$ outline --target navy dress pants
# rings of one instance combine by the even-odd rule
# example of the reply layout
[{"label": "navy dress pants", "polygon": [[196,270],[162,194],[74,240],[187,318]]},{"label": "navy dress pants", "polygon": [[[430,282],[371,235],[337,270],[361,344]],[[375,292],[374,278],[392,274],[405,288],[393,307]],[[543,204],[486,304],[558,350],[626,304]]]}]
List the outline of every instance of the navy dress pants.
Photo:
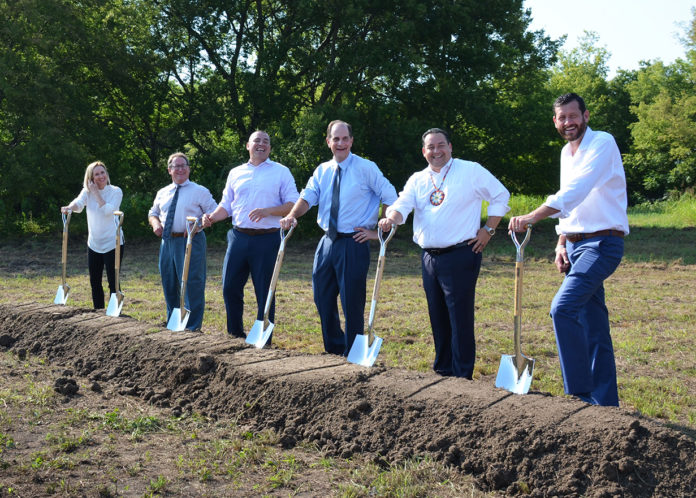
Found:
[{"label": "navy dress pants", "polygon": [[[228,245],[223,264],[223,296],[225,304],[227,317],[227,332],[233,336],[242,338],[246,337],[243,324],[244,289],[250,274],[254,287],[257,304],[256,320],[263,320],[265,305],[280,243],[280,237],[278,232],[259,235],[251,235],[232,229],[227,234]],[[274,323],[275,298],[269,310],[269,320]],[[271,344],[272,334],[267,343]]]},{"label": "navy dress pants", "polygon": [[475,289],[481,265],[482,255],[472,252],[472,246],[467,245],[442,254],[432,254],[425,250],[422,254],[422,271],[423,285],[427,301],[435,348],[435,358],[433,368],[439,375],[461,377],[472,379],[476,352],[474,332],[474,315]]},{"label": "navy dress pants", "polygon": [[[358,243],[351,237],[338,238],[333,242],[325,235],[320,241],[316,250],[312,277],[314,298],[320,318],[325,351],[334,354],[347,356],[351,348],[356,335],[364,333],[364,313],[366,297],[366,280],[370,262],[369,243]],[[338,311],[337,298],[339,294],[345,319],[345,334],[342,330]]]}]

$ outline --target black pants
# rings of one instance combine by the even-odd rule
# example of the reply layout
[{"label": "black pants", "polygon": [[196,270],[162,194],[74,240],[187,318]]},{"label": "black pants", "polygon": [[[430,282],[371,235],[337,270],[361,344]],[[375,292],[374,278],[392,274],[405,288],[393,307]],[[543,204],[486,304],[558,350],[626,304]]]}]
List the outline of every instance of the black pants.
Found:
[{"label": "black pants", "polygon": [[[103,309],[105,306],[104,291],[102,285],[102,276],[105,267],[106,271],[110,294],[116,292],[115,283],[115,249],[105,253],[99,253],[92,250],[88,246],[88,264],[93,303],[94,309]],[[120,260],[122,261],[124,253],[124,245],[120,245]]]}]

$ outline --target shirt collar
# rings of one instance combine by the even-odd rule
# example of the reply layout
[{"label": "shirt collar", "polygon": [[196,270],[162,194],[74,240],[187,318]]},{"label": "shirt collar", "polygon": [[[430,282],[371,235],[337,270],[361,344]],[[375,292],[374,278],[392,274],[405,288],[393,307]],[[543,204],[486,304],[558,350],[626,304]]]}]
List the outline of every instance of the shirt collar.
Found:
[{"label": "shirt collar", "polygon": [[266,165],[270,165],[270,158],[268,158],[258,165],[255,165],[248,161],[247,164],[249,167],[256,168]]},{"label": "shirt collar", "polygon": [[346,169],[352,161],[353,156],[352,152],[349,152],[349,154],[346,158],[346,159],[339,163],[333,158],[332,160],[335,165],[343,170],[347,170]]},{"label": "shirt collar", "polygon": [[186,186],[191,183],[189,178],[186,181],[181,184],[177,184],[173,182],[171,183],[172,190],[175,190],[178,185],[179,185],[182,187]]}]

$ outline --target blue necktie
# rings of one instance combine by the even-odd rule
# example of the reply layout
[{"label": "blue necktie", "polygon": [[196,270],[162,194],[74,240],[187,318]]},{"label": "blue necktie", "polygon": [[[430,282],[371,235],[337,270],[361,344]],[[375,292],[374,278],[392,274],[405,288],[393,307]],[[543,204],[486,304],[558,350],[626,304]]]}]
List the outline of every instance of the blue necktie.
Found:
[{"label": "blue necktie", "polygon": [[329,238],[333,241],[335,241],[337,234],[337,222],[339,209],[340,193],[340,188],[341,168],[337,164],[337,170],[334,176],[332,188],[332,198],[330,210],[330,215],[328,233]]},{"label": "blue necktie", "polygon": [[176,188],[175,193],[169,207],[162,236],[164,238],[169,238],[173,225],[175,212],[179,194],[180,186],[181,185],[177,185]]}]

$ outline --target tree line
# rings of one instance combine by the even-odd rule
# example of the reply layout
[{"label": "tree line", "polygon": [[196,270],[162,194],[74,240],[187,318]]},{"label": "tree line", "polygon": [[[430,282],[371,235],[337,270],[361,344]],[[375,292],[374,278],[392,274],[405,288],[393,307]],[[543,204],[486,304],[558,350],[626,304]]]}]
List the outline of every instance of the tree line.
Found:
[{"label": "tree line", "polygon": [[0,226],[4,234],[13,233],[30,218],[36,227],[56,227],[59,209],[79,192],[85,165],[94,160],[104,160],[115,183],[125,191],[123,208],[131,231],[146,230],[146,213],[157,189],[168,182],[165,160],[172,151],[185,151],[192,159],[192,178],[219,196],[229,169],[248,159],[243,144],[254,129],[264,129],[272,136],[272,158],[290,167],[300,189],[318,164],[330,156],[323,139],[328,121],[339,118],[352,123],[355,135],[354,151],[375,161],[398,190],[412,172],[425,166],[420,150],[420,134],[430,126],[450,129],[455,156],[480,162],[516,193],[544,195],[557,189],[560,141],[551,122],[553,98],[571,90],[584,96],[591,111],[591,127],[613,133],[624,156],[631,202],[637,203],[691,190],[696,182],[696,14],[684,37],[685,57],[671,64],[647,61],[637,70],[623,71],[608,79],[608,52],[593,33],[587,33],[579,49],[562,51],[562,40],[551,40],[543,31],[529,32],[531,12],[524,9],[522,0],[339,0],[41,0],[0,0],[0,115]]}]

